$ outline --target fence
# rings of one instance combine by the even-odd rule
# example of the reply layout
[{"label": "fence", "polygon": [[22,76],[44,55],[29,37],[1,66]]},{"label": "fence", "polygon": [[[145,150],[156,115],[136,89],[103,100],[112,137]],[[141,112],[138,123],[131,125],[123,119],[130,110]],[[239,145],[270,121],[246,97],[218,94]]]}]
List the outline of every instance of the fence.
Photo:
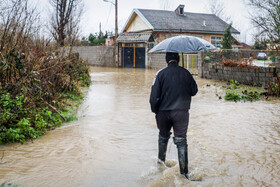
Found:
[{"label": "fence", "polygon": [[[165,58],[165,53],[149,53],[148,56],[148,67],[154,69],[160,69],[166,67],[167,67],[166,61]],[[184,67],[189,70],[192,74],[197,75],[198,75],[198,55],[196,54],[184,54]],[[180,53],[180,60],[179,64],[182,68],[183,66],[182,59],[182,55]]]},{"label": "fence", "polygon": [[[249,59],[253,61],[252,65],[256,65],[257,66],[262,64],[256,62],[262,61],[260,62],[266,62],[266,64],[271,63],[275,63],[275,56],[279,56],[279,52],[278,52],[274,50],[247,50],[219,50],[217,51],[210,51],[202,52],[202,57],[204,61],[204,62],[208,62],[213,63],[213,62],[223,64],[224,60],[228,59],[238,63],[242,63],[244,64],[245,62],[250,63]],[[269,65],[273,67],[273,64]]]},{"label": "fence", "polygon": [[190,73],[194,75],[198,75],[198,55],[196,54],[183,54],[183,58],[182,59],[182,54],[180,54],[180,60],[179,65],[186,68],[187,69],[188,69]]},{"label": "fence", "polygon": [[[278,51],[254,51],[250,50],[246,51],[222,50],[214,51],[200,52],[198,59],[199,68],[198,69],[200,77],[212,79],[223,80],[223,81],[236,80],[245,84],[253,85],[254,84],[265,86],[269,84],[270,81],[273,81],[274,77],[280,76],[280,69],[277,64],[280,63],[276,57],[276,56],[280,55]],[[266,55],[265,59],[262,55],[259,59],[258,57],[260,53],[265,53]]]}]

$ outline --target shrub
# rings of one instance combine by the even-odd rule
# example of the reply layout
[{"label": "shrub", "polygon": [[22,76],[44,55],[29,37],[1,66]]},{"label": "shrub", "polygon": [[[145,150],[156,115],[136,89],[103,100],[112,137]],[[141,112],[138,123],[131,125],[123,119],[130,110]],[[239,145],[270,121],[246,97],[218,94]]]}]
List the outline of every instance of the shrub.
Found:
[{"label": "shrub", "polygon": [[62,124],[62,122],[73,119],[68,108],[72,106],[66,101],[70,99],[69,94],[77,96],[81,95],[79,88],[81,86],[88,86],[90,83],[90,78],[87,63],[79,58],[78,54],[66,53],[60,49],[54,49],[55,45],[40,37],[40,28],[39,17],[35,9],[31,9],[27,0],[9,1],[1,2],[0,27],[0,125],[0,143],[15,142],[23,142],[29,139],[33,139],[45,133],[46,130],[51,129]]},{"label": "shrub", "polygon": [[280,77],[276,77],[275,79],[274,77],[274,81],[270,81],[268,87],[268,95],[272,96],[276,96],[279,97],[280,95]]},{"label": "shrub", "polygon": [[53,53],[39,52],[34,49],[32,53],[26,54],[20,53],[15,50],[8,51],[2,50],[0,71],[0,117],[0,143],[17,142],[24,142],[29,139],[35,139],[49,130],[61,125],[63,122],[77,119],[71,115],[71,109],[68,99],[73,100],[81,100],[82,95],[79,90],[79,86],[89,86],[91,82],[87,63],[79,58],[76,54],[62,55],[63,54],[53,55]]}]

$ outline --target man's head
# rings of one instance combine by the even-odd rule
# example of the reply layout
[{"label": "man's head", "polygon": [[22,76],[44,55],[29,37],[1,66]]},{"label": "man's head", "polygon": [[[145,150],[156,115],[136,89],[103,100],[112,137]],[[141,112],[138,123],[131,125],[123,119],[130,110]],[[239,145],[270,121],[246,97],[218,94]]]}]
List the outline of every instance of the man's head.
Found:
[{"label": "man's head", "polygon": [[178,53],[168,52],[166,54],[166,62],[168,63],[171,61],[169,60],[174,60],[178,62],[179,62],[180,58]]}]

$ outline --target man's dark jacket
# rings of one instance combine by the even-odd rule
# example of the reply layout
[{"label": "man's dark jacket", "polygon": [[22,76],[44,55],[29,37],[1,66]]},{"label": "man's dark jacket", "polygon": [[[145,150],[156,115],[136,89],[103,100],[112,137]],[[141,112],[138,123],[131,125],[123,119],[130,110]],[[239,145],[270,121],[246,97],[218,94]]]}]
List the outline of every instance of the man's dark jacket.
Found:
[{"label": "man's dark jacket", "polygon": [[190,109],[191,100],[191,96],[194,96],[198,92],[197,85],[193,77],[188,70],[179,66],[177,61],[171,61],[166,68],[159,71],[156,75],[154,80],[150,97],[150,102],[151,108],[153,113],[158,113],[158,111],[180,110],[184,110],[186,111]]}]

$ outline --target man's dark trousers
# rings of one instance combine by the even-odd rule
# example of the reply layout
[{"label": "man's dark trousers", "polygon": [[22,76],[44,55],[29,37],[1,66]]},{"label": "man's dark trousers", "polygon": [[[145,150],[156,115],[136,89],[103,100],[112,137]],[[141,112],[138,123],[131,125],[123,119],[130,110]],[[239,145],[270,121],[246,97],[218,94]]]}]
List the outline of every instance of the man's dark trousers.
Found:
[{"label": "man's dark trousers", "polygon": [[160,132],[159,133],[162,137],[166,138],[170,136],[170,131],[173,126],[173,128],[174,136],[177,137],[186,138],[187,128],[188,130],[189,118],[189,112],[187,109],[186,111],[182,110],[174,110],[170,111],[159,111],[156,115],[157,126]]}]

